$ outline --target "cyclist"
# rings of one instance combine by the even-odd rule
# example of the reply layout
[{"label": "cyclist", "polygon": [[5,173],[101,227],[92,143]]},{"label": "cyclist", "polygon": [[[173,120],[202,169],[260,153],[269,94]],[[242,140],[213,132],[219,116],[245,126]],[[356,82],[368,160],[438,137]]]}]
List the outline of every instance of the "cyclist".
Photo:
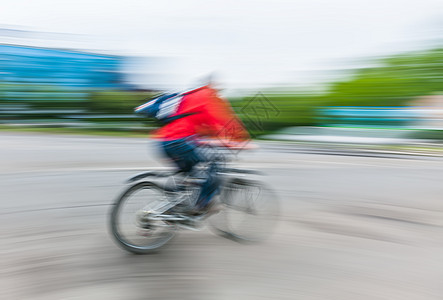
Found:
[{"label": "cyclist", "polygon": [[[161,128],[155,131],[152,137],[160,141],[160,145],[167,157],[171,159],[181,171],[188,173],[192,171],[195,165],[205,160],[204,153],[198,150],[199,142],[203,138],[211,140],[226,147],[237,148],[241,147],[247,143],[249,136],[242,123],[236,116],[228,102],[220,97],[214,88],[210,84],[182,93],[173,95],[176,100],[165,106],[170,111],[167,120]],[[218,182],[214,168],[209,168],[195,206],[189,213],[198,214],[204,214],[211,210],[212,205],[211,201],[217,192],[218,188]],[[136,112],[142,113],[150,102],[136,108]]]}]

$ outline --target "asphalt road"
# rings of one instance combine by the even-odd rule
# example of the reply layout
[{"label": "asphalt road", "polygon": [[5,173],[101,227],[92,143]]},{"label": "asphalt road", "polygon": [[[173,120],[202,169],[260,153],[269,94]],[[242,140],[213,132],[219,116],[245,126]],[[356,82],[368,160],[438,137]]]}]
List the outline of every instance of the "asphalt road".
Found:
[{"label": "asphalt road", "polygon": [[197,232],[183,232],[158,254],[141,256],[128,254],[117,246],[110,238],[107,227],[107,216],[111,203],[125,187],[124,180],[142,170],[165,165],[153,143],[143,139],[110,138],[6,133],[2,132],[0,148],[0,234],[0,299],[126,299],[390,299],[441,299],[443,294],[443,159],[420,157],[349,156],[305,153],[276,144],[263,144],[262,148],[239,155],[237,164],[260,169],[266,173],[263,179],[277,190],[282,203],[282,213],[278,229],[268,242],[257,245],[244,245],[216,236],[207,229]]}]

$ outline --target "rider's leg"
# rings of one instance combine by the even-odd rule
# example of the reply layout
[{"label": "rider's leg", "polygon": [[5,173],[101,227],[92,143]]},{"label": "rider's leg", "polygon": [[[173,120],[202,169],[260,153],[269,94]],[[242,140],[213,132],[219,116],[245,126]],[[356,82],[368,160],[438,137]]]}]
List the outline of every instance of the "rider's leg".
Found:
[{"label": "rider's leg", "polygon": [[201,161],[201,159],[198,154],[195,150],[196,146],[189,142],[185,139],[177,139],[179,140],[167,141],[163,141],[161,145],[166,155],[176,164],[180,171],[188,173],[191,172],[194,166]]},{"label": "rider's leg", "polygon": [[201,191],[197,202],[197,209],[202,210],[203,210],[208,207],[214,197],[218,192],[219,185],[219,181],[215,167],[215,165],[211,165],[207,171],[205,175],[206,176],[205,181],[202,185]]},{"label": "rider's leg", "polygon": [[[195,165],[199,163],[201,159],[200,155],[195,151],[196,147],[195,145],[186,139],[181,139],[177,140],[169,141],[164,141],[161,143],[161,147],[168,158],[169,158],[173,161],[180,171],[188,175],[192,176],[193,170]],[[192,194],[184,197],[184,202],[180,201],[173,209],[175,212],[177,209],[181,212],[190,210],[194,208],[195,202],[195,198],[192,197]],[[178,188],[185,187],[180,185],[176,187]],[[180,197],[180,193],[176,196]]]},{"label": "rider's leg", "polygon": [[[185,139],[179,139],[181,140],[167,141],[162,142],[162,146],[167,156],[173,160],[181,171],[188,173],[192,171],[194,166],[205,159],[202,153],[197,150],[197,146],[191,142]],[[208,208],[211,201],[218,191],[219,183],[217,176],[216,168],[215,164],[211,164],[204,174],[203,183],[201,189],[196,205],[196,210],[201,210],[203,211]]]}]

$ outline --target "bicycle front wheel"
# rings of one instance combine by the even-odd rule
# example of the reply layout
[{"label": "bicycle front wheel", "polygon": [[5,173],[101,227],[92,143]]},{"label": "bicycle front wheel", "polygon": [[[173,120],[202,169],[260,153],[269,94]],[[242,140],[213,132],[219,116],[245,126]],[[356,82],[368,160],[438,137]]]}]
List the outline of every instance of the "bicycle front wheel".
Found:
[{"label": "bicycle front wheel", "polygon": [[264,240],[270,236],[275,228],[278,220],[279,210],[279,201],[272,189],[268,187],[262,182],[244,179],[234,179],[225,186],[220,196],[220,201],[224,206],[223,210],[209,219],[210,224],[215,231],[223,236],[239,241],[252,242],[259,242]]},{"label": "bicycle front wheel", "polygon": [[174,224],[169,224],[165,221],[161,220],[157,220],[153,221],[150,216],[156,208],[162,205],[166,201],[163,189],[152,183],[148,182],[142,182],[129,187],[117,200],[113,206],[110,215],[110,228],[113,236],[118,244],[126,250],[136,254],[146,254],[157,250],[171,240],[175,234],[176,228]]}]

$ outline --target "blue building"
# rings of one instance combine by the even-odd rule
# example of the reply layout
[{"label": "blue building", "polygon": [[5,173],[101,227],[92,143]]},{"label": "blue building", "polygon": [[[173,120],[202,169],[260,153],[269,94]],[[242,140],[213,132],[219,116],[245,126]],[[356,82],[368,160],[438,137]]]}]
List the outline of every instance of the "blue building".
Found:
[{"label": "blue building", "polygon": [[88,89],[92,88],[109,89],[125,89],[129,87],[123,81],[122,68],[125,59],[124,57],[81,52],[70,50],[65,50],[31,47],[14,45],[0,44],[0,83],[13,84],[27,84],[56,86],[62,89],[68,88],[74,88]]}]

